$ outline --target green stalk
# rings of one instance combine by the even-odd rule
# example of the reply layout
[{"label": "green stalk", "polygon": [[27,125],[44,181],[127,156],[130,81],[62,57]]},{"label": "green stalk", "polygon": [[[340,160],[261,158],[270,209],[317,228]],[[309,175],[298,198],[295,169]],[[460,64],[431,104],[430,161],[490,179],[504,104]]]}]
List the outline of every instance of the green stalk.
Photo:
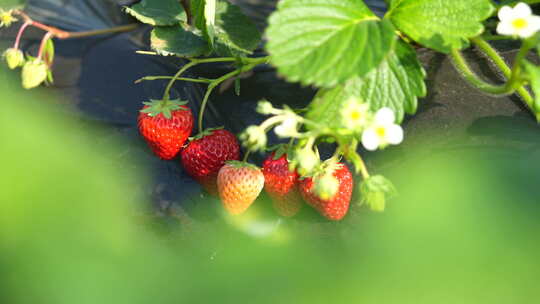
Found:
[{"label": "green stalk", "polygon": [[172,87],[174,83],[185,71],[194,66],[198,64],[196,61],[191,61],[182,67],[172,78],[167,85],[162,98],[164,101],[169,99],[170,95],[169,94],[170,90]]},{"label": "green stalk", "polygon": [[242,161],[245,162],[247,162],[248,158],[251,153],[251,150],[247,150],[246,154],[244,156]]},{"label": "green stalk", "polygon": [[515,91],[515,87],[518,84],[515,77],[511,77],[509,81],[503,85],[493,85],[486,82],[479,78],[471,69],[465,59],[461,53],[458,49],[453,49],[451,52],[451,57],[453,62],[455,66],[462,74],[466,81],[478,89],[486,93],[496,95],[509,95]]},{"label": "green stalk", "polygon": [[[172,79],[175,77],[173,76],[145,76],[135,81],[136,84],[144,81],[163,80],[168,79]],[[200,78],[200,79],[193,78],[177,77],[176,80],[183,81],[199,83],[210,83],[212,80]]]},{"label": "green stalk", "polygon": [[242,59],[244,63],[249,63],[246,65],[242,66],[237,69],[218,78],[211,81],[208,86],[207,90],[203,98],[198,118],[198,126],[199,132],[203,132],[203,118],[206,106],[208,102],[211,93],[215,87],[216,87],[224,81],[228,79],[236,76],[244,72],[248,71],[252,69],[258,65],[266,63],[269,61],[269,57],[261,57],[259,58],[244,58]]},{"label": "green stalk", "polygon": [[349,161],[353,163],[355,168],[355,172],[361,174],[363,179],[365,180],[369,178],[370,176],[366,165],[363,159],[362,158],[357,152],[358,140],[354,139],[350,146],[349,146],[344,149],[345,153],[344,155]]},{"label": "green stalk", "polygon": [[[199,64],[205,63],[226,62],[232,62],[237,61],[237,58],[231,57],[220,57],[216,58],[208,58],[200,59],[194,58],[190,59],[190,62],[185,65],[172,77],[167,86],[164,92],[163,100],[168,100],[170,95],[169,94],[171,88],[176,80],[179,80],[181,75],[190,68]],[[193,82],[200,82],[209,83],[209,80],[197,80],[190,78],[183,78]],[[161,76],[153,76],[154,79],[158,79],[156,78]],[[268,58],[267,56],[263,58]],[[257,59],[259,58],[254,58]]]},{"label": "green stalk", "polygon": [[[501,71],[506,78],[508,79],[512,77],[512,69],[508,66],[504,60],[496,50],[485,40],[479,37],[475,37],[470,40],[485,53],[494,63]],[[521,97],[527,105],[528,107],[532,109],[534,101],[530,93],[526,90],[524,86],[520,86],[516,91]],[[517,60],[515,64],[518,64]]]}]

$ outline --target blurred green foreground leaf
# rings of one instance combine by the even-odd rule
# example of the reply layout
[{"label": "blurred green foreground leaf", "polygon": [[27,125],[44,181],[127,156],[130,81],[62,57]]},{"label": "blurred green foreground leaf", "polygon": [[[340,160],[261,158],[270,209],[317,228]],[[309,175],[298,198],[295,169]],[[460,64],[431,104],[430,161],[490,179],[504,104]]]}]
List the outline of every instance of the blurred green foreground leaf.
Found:
[{"label": "blurred green foreground leaf", "polygon": [[[0,290],[3,303],[52,303],[56,304],[113,303],[423,303],[533,303],[538,297],[537,285],[540,269],[538,260],[540,221],[539,190],[534,181],[540,180],[536,154],[522,159],[500,149],[496,151],[427,153],[410,160],[402,159],[396,169],[387,172],[400,190],[400,198],[391,202],[385,214],[374,214],[354,207],[343,223],[333,223],[305,219],[285,220],[269,215],[278,228],[269,234],[253,233],[253,227],[261,227],[258,217],[226,220],[214,216],[206,223],[195,223],[192,230],[164,237],[131,220],[128,200],[132,185],[123,176],[139,177],[144,185],[146,172],[118,172],[101,155],[117,148],[92,145],[81,139],[79,125],[56,113],[39,90],[30,93],[9,90],[19,85],[0,74],[0,153],[2,166],[0,177]],[[199,212],[212,212],[215,202],[200,202]]]}]

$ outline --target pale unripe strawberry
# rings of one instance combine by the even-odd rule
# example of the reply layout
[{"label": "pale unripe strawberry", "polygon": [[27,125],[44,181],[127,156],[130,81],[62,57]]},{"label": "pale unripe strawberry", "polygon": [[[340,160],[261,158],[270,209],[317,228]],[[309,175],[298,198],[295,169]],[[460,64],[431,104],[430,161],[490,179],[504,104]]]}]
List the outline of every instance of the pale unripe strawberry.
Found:
[{"label": "pale unripe strawberry", "polygon": [[9,68],[14,69],[23,65],[25,61],[23,52],[21,50],[13,48],[10,48],[5,51],[3,55]]},{"label": "pale unripe strawberry", "polygon": [[39,59],[32,59],[34,60],[27,61],[24,65],[22,69],[22,84],[23,88],[28,89],[34,88],[38,86],[46,80],[48,71],[48,68],[45,62]]},{"label": "pale unripe strawberry", "polygon": [[265,179],[263,174],[259,168],[251,164],[245,162],[235,161],[228,161],[219,171],[217,179],[217,184],[220,198],[226,210],[230,213],[234,215],[240,214],[247,210],[250,205],[256,200],[263,188]]}]

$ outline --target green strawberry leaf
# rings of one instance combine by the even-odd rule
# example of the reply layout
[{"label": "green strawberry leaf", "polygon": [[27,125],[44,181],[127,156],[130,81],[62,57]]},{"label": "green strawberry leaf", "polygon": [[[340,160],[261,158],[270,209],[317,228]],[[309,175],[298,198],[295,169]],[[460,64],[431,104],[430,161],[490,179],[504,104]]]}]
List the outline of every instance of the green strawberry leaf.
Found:
[{"label": "green strawberry leaf", "polygon": [[468,46],[468,38],[476,36],[482,33],[484,28],[481,22],[492,15],[494,8],[490,0],[393,0],[391,3],[391,8],[387,15],[398,29],[419,43],[425,46],[447,54],[452,48],[462,49]]},{"label": "green strawberry leaf", "polygon": [[137,19],[141,22],[155,26],[165,26],[178,24],[181,22],[187,22],[186,12],[178,0],[142,0],[142,1],[130,7],[125,7],[125,11]]},{"label": "green strawberry leaf", "polygon": [[205,26],[206,22],[204,16],[204,12],[205,0],[191,0],[190,3],[190,10],[192,18],[191,24],[197,28],[201,30],[203,30]]},{"label": "green strawberry leaf", "polygon": [[[254,24],[251,19],[244,15],[240,8],[223,0],[191,0],[191,9],[193,20],[192,24],[203,33],[204,38],[208,41],[215,53],[219,56],[244,56],[253,52],[261,42],[261,35]],[[209,18],[214,20],[210,22]]]},{"label": "green strawberry leaf", "polygon": [[207,36],[209,42],[212,47],[214,46],[215,33],[216,5],[216,0],[205,0],[204,8],[205,28],[205,32]]},{"label": "green strawberry leaf", "polygon": [[48,64],[46,65],[51,66],[54,60],[55,53],[55,49],[53,39],[48,39],[46,42],[43,55],[44,61]]},{"label": "green strawberry leaf", "polygon": [[271,55],[272,62],[289,81],[299,81],[303,84],[308,85],[312,84],[320,86],[329,87],[355,76],[363,76],[379,65],[393,48],[395,41],[394,26],[387,20],[379,20],[362,1],[354,0],[284,0],[279,3],[277,11],[273,13],[269,19],[269,26],[266,33],[268,40],[267,49]]},{"label": "green strawberry leaf", "polygon": [[208,53],[210,49],[207,42],[203,37],[201,32],[196,29],[187,29],[180,25],[175,26],[163,27],[155,27],[151,34],[151,47],[157,52],[162,55],[174,55],[182,57],[196,57]]},{"label": "green strawberry leaf", "polygon": [[52,85],[54,82],[53,73],[52,75],[52,70],[48,69],[47,72],[47,76],[45,82],[48,85]]},{"label": "green strawberry leaf", "polygon": [[426,86],[424,80],[426,73],[417,58],[415,50],[408,44],[400,41],[396,46],[395,51],[386,58],[379,67],[362,79],[359,97],[369,102],[370,108],[374,112],[383,107],[388,107],[394,110],[398,124],[402,122],[405,113],[412,115],[416,113],[418,105],[418,97],[425,97],[427,93]]},{"label": "green strawberry leaf", "polygon": [[534,94],[534,101],[532,109],[535,113],[537,117],[540,115],[540,67],[533,64],[527,61],[524,61],[523,64],[528,77],[530,82],[531,88]]},{"label": "green strawberry leaf", "polygon": [[285,154],[287,154],[290,148],[290,145],[286,144],[276,144],[276,145],[269,147],[264,151],[271,152],[275,153],[274,154],[272,159],[274,160],[278,160],[280,158]]},{"label": "green strawberry leaf", "polygon": [[241,92],[241,80],[240,78],[236,78],[234,81],[234,86],[235,94],[238,96],[240,96]]},{"label": "green strawberry leaf", "polygon": [[220,56],[244,56],[253,52],[261,42],[261,35],[252,20],[244,14],[238,6],[230,4],[226,1],[218,1],[215,13],[215,23],[213,27],[215,38],[215,52]]},{"label": "green strawberry leaf", "polygon": [[415,51],[407,44],[400,41],[393,52],[374,70],[365,76],[353,78],[343,84],[330,89],[324,89],[320,90],[310,105],[307,116],[311,120],[336,128],[342,127],[341,116],[341,110],[351,96],[359,97],[370,105],[370,110],[374,112],[383,107],[389,107],[395,112],[397,123],[402,122],[405,113],[414,114],[417,109],[418,97],[426,96],[426,88],[424,80],[425,72],[418,60]]}]

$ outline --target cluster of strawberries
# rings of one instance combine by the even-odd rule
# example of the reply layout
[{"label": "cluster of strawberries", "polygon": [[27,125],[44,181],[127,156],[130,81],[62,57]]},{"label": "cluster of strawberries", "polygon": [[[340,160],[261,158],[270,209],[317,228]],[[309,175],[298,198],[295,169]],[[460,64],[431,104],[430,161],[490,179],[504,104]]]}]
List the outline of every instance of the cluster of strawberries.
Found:
[{"label": "cluster of strawberries", "polygon": [[164,101],[152,101],[145,104],[138,117],[138,124],[140,132],[156,155],[165,160],[170,160],[180,154],[181,162],[187,173],[200,183],[208,193],[219,196],[226,210],[232,214],[241,214],[256,200],[264,187],[271,198],[275,209],[282,216],[290,217],[298,213],[303,205],[302,198],[322,215],[331,220],[340,220],[347,214],[353,190],[353,176],[345,164],[337,164],[333,174],[339,183],[338,193],[329,198],[323,199],[313,192],[314,182],[312,177],[301,178],[295,170],[290,170],[286,154],[271,153],[263,163],[262,170],[254,165],[240,161],[240,148],[237,138],[230,132],[223,129],[208,129],[186,142],[192,131],[194,122],[192,112],[183,102],[176,100],[166,100]]}]

